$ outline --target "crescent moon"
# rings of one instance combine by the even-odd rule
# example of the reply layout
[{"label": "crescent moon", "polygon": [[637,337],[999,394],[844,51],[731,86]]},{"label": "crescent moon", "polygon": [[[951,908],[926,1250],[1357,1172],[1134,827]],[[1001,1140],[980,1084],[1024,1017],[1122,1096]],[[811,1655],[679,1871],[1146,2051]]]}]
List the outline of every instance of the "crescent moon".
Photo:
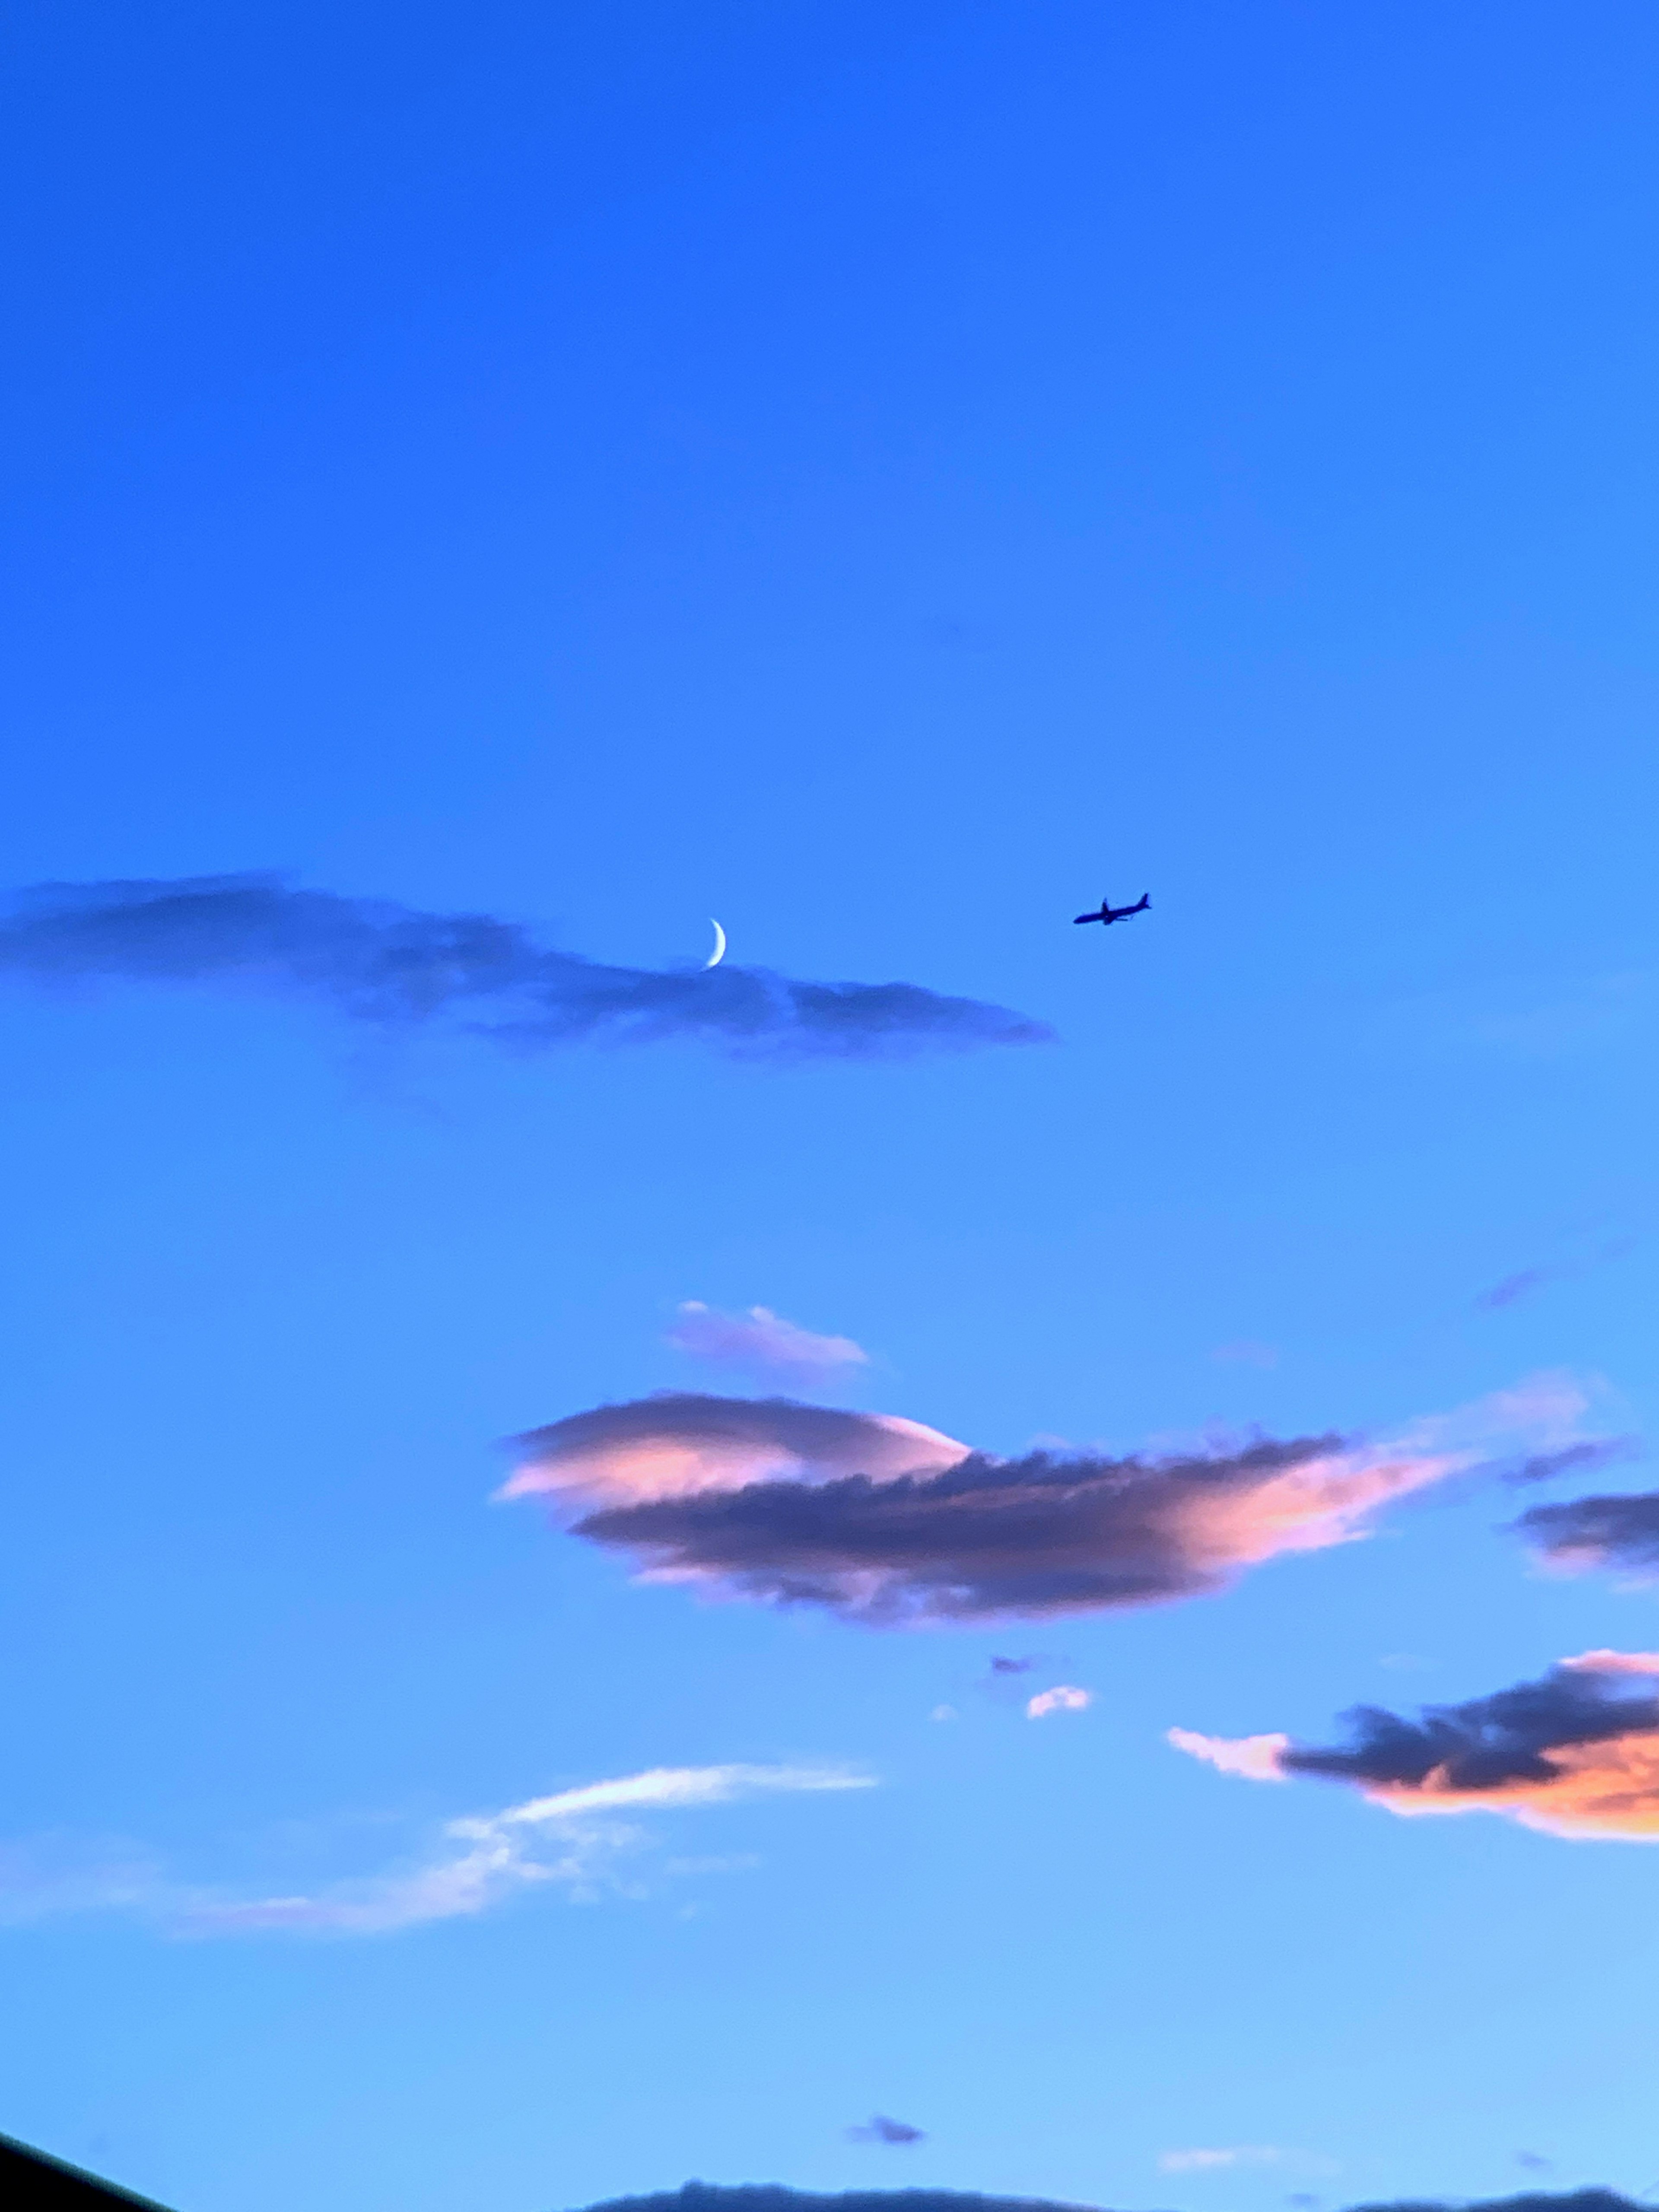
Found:
[{"label": "crescent moon", "polygon": [[714,932],[715,943],[712,955],[705,963],[705,969],[712,969],[719,964],[724,957],[727,945],[726,934],[719,921],[711,917],[711,924]]}]

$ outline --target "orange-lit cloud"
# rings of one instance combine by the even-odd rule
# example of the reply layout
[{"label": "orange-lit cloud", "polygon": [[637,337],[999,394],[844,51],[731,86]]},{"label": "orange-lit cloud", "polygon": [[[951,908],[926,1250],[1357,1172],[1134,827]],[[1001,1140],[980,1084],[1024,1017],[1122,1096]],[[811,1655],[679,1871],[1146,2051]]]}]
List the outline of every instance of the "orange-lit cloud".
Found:
[{"label": "orange-lit cloud", "polygon": [[1213,1591],[1263,1560],[1361,1540],[1389,1503],[1459,1473],[1564,1444],[1586,1409],[1583,1392],[1560,1376],[1544,1378],[1378,1443],[1333,1434],[1151,1455],[1039,1449],[1010,1460],[980,1452],[916,1421],[797,1403],[670,1393],[576,1415],[518,1439],[519,1468],[499,1496],[545,1495],[559,1504],[578,1535],[631,1554],[645,1575],[773,1602],[816,1604],[874,1625],[1042,1616],[1158,1602]]},{"label": "orange-lit cloud", "polygon": [[1659,1841],[1659,1653],[1599,1650],[1560,1662],[1540,1679],[1457,1705],[1427,1708],[1415,1723],[1366,1705],[1348,1716],[1354,1740],[1346,1748],[1301,1747],[1278,1733],[1230,1741],[1176,1728],[1168,1733],[1173,1746],[1231,1774],[1257,1781],[1284,1781],[1304,1774],[1350,1782],[1372,1802],[1404,1815],[1483,1811],[1504,1814],[1540,1832],[1567,1838]]}]

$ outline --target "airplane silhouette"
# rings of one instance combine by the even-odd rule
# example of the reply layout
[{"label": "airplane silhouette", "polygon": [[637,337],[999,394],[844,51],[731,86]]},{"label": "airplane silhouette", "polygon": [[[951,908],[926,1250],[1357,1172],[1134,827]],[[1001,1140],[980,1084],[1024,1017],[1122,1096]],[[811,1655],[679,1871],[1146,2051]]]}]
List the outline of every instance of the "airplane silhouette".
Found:
[{"label": "airplane silhouette", "polygon": [[1113,908],[1108,898],[1103,898],[1099,909],[1074,917],[1075,925],[1099,922],[1106,926],[1150,908],[1149,895],[1144,895],[1140,901],[1133,904]]}]

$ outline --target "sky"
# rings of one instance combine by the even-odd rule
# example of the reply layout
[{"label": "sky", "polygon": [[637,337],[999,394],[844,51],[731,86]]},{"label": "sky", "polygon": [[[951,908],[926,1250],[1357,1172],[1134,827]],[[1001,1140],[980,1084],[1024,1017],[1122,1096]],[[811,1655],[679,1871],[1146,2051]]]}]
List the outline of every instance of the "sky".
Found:
[{"label": "sky", "polygon": [[[0,1721],[0,2128],[188,2212],[538,2212],[702,2180],[981,2190],[1146,2212],[1264,2212],[1587,2183],[1651,2189],[1659,1820],[1655,1127],[1659,23],[1638,5],[1116,5],[1116,0],[570,0],[20,3],[0,27],[4,284],[0,1002],[7,1492]],[[1071,926],[1103,896],[1151,909],[1109,930]]]}]

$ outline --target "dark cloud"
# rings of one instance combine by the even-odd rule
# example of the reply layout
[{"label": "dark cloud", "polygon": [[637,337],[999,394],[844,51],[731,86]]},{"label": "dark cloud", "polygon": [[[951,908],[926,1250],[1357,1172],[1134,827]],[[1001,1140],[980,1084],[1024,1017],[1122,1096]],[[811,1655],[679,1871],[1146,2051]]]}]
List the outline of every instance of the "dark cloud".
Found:
[{"label": "dark cloud", "polygon": [[1354,1741],[1346,1748],[1290,1748],[1281,1757],[1284,1771],[1389,1787],[1421,1788],[1432,1774],[1447,1791],[1463,1793],[1497,1790],[1516,1783],[1549,1784],[1561,1773],[1550,1754],[1574,1747],[1600,1743],[1659,1728],[1659,1698],[1650,1680],[1633,1697],[1620,1677],[1557,1667],[1539,1679],[1457,1705],[1426,1708],[1414,1723],[1376,1707],[1360,1705],[1347,1716]]},{"label": "dark cloud", "polygon": [[1589,1474],[1635,1455],[1639,1449],[1638,1440],[1632,1436],[1598,1439],[1584,1439],[1556,1449],[1534,1454],[1502,1469],[1503,1479],[1516,1486],[1553,1480],[1566,1474]]},{"label": "dark cloud", "polygon": [[1039,1664],[1036,1657],[1018,1657],[993,1656],[989,1663],[991,1673],[994,1675],[1021,1675],[1031,1671]]},{"label": "dark cloud", "polygon": [[533,1053],[579,1043],[699,1040],[740,1057],[884,1057],[928,1049],[1037,1042],[1053,1036],[1045,1025],[997,1005],[942,995],[910,983],[814,983],[732,964],[677,972],[611,966],[537,945],[520,926],[485,915],[429,915],[392,904],[297,889],[276,877],[246,876],[41,886],[17,896],[0,922],[0,972],[44,985],[99,981],[204,984],[286,992],[314,1000],[353,1019],[384,1024],[445,1020],[503,1048]]},{"label": "dark cloud", "polygon": [[1513,1525],[1550,1565],[1573,1572],[1600,1567],[1642,1571],[1659,1569],[1659,1491],[1644,1493],[1595,1495],[1571,1501],[1532,1508]]},{"label": "dark cloud", "polygon": [[925,2132],[906,2123],[883,2114],[875,2114],[868,2124],[850,2128],[847,2131],[848,2141],[876,2142],[891,2146],[910,2146],[925,2140]]},{"label": "dark cloud", "polygon": [[1548,1832],[1569,1836],[1659,1837],[1659,1654],[1597,1650],[1561,1662],[1541,1677],[1463,1704],[1427,1707],[1414,1722],[1369,1705],[1346,1715],[1352,1741],[1344,1747],[1299,1747],[1281,1735],[1226,1741],[1172,1729],[1176,1747],[1250,1780],[1281,1781],[1300,1774],[1345,1781],[1398,1813],[1496,1810]]},{"label": "dark cloud", "polygon": [[[747,1596],[789,1604],[813,1604],[880,1626],[921,1619],[1029,1618],[1156,1602],[1220,1587],[1226,1567],[1245,1561],[1256,1547],[1248,1522],[1251,1498],[1284,1476],[1310,1469],[1335,1453],[1334,1438],[1257,1443],[1232,1456],[1154,1462],[1033,1455],[1011,1462],[972,1455],[942,1474],[880,1480],[859,1474],[817,1485],[775,1480],[599,1510],[575,1522],[576,1534],[635,1554],[652,1571],[674,1579],[714,1578]],[[1208,1504],[1239,1508],[1239,1553],[1208,1543],[1193,1522]]]},{"label": "dark cloud", "polygon": [[1477,1310],[1499,1310],[1522,1298],[1553,1279],[1557,1271],[1540,1266],[1521,1270],[1507,1277],[1476,1298],[1474,1302]]},{"label": "dark cloud", "polygon": [[574,1416],[517,1440],[520,1467],[501,1494],[553,1496],[579,1536],[630,1554],[650,1577],[717,1586],[727,1593],[781,1604],[812,1604],[872,1625],[1039,1617],[1158,1602],[1221,1589],[1242,1570],[1283,1553],[1324,1548],[1367,1533],[1370,1515],[1391,1499],[1490,1459],[1494,1421],[1512,1441],[1516,1422],[1558,1421],[1560,1395],[1553,1385],[1413,1429],[1403,1441],[1370,1444],[1333,1434],[1155,1456],[1042,1450],[1001,1460],[908,1420],[796,1403],[668,1393]]}]

